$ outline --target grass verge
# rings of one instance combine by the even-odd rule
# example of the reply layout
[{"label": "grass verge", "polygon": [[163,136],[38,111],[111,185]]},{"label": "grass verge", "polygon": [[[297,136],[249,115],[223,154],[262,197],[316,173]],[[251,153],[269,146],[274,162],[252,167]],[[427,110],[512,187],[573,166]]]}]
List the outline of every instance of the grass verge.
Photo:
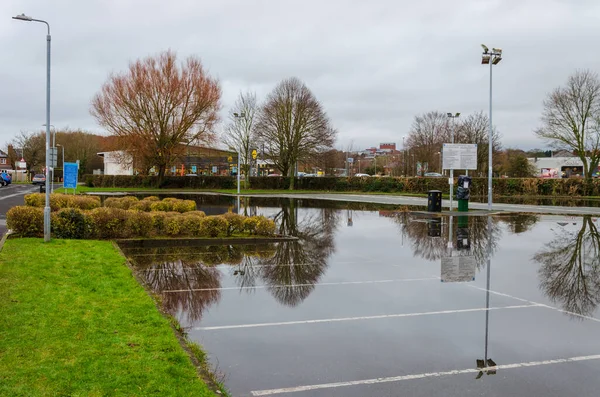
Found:
[{"label": "grass verge", "polygon": [[178,341],[167,319],[157,309],[152,299],[134,278],[124,259],[108,241],[56,240],[46,244],[40,239],[12,239],[7,241],[0,255],[0,395],[21,396],[54,395],[93,396],[115,395],[210,396],[215,395],[199,376],[196,368]]}]

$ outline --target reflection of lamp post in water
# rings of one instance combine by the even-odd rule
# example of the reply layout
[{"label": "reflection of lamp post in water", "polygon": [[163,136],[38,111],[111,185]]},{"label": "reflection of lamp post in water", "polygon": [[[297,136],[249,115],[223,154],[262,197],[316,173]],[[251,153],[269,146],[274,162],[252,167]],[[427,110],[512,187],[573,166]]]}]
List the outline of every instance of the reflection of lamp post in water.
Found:
[{"label": "reflection of lamp post in water", "polygon": [[348,227],[352,227],[353,226],[352,211],[353,210],[347,209],[347,225]]},{"label": "reflection of lamp post in water", "polygon": [[[477,368],[481,370],[480,371],[475,379],[480,379],[485,371],[488,375],[492,375],[496,374],[496,364],[492,359],[488,357],[489,324],[489,307],[490,285],[490,277],[492,238],[492,226],[491,217],[488,216],[488,236],[487,264],[486,287],[486,309],[485,314],[486,318],[485,323],[485,340],[484,359],[476,359]],[[491,367],[495,368],[491,370],[486,369]]]}]

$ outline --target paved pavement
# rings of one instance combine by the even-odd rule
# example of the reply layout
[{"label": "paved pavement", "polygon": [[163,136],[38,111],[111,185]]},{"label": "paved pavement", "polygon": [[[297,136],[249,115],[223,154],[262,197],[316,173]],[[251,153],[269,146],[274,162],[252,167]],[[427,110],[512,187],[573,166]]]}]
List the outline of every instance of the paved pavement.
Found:
[{"label": "paved pavement", "polygon": [[36,186],[16,184],[12,184],[5,187],[0,187],[0,237],[6,232],[6,213],[11,207],[24,204],[24,195],[31,193],[38,192],[40,187]]}]

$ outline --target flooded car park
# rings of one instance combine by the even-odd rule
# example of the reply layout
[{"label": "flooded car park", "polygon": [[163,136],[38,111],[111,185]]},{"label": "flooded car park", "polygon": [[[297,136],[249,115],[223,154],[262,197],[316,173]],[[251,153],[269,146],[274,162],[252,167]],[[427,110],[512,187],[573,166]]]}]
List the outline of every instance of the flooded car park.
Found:
[{"label": "flooded car park", "polygon": [[229,210],[266,215],[275,219],[281,234],[296,236],[298,240],[260,244],[223,244],[199,247],[122,248],[150,289],[161,296],[162,305],[187,329],[190,338],[206,348],[234,396],[288,395],[307,396],[415,396],[596,395],[600,382],[595,374],[600,370],[600,319],[597,308],[600,299],[599,226],[597,218],[552,215],[450,216],[427,216],[398,208],[349,205],[320,201],[254,199],[220,203]]}]

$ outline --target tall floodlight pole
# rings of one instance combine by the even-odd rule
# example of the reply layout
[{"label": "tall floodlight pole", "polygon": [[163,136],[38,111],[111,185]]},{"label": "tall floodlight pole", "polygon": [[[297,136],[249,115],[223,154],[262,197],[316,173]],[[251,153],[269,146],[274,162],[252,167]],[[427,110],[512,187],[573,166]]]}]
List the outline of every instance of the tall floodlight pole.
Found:
[{"label": "tall floodlight pole", "polygon": [[[453,209],[453,197],[454,175],[454,169],[450,168],[450,180],[449,178],[450,185],[450,211],[454,210]],[[452,119],[451,132],[451,143],[454,144],[455,142],[454,124],[454,120],[460,116],[460,113],[454,113],[456,114],[448,113],[447,112],[447,116]]]},{"label": "tall floodlight pole", "polygon": [[489,122],[488,145],[488,210],[492,210],[493,197],[492,196],[493,191],[492,184],[493,165],[492,161],[493,149],[493,141],[492,112],[492,66],[498,64],[502,59],[502,49],[494,48],[490,51],[488,47],[482,44],[483,51],[482,58],[482,64],[489,64]]},{"label": "tall floodlight pole", "polygon": [[[239,196],[240,192],[240,184],[241,158],[241,149],[243,148],[239,147],[237,149],[238,158],[237,177],[237,193]],[[238,120],[242,119],[245,117],[245,113],[241,112],[240,114],[236,113],[234,113],[234,117]],[[240,145],[241,147],[241,142],[240,141]],[[247,179],[248,175],[246,175]]]},{"label": "tall floodlight pole", "polygon": [[46,139],[45,184],[45,196],[44,219],[44,242],[50,242],[50,236],[51,226],[50,223],[50,186],[49,169],[51,164],[50,161],[50,140],[51,136],[50,131],[50,94],[51,58],[51,39],[49,23],[43,20],[35,19],[24,14],[13,17],[13,19],[24,21],[44,23],[47,27],[47,65],[46,88]]}]

